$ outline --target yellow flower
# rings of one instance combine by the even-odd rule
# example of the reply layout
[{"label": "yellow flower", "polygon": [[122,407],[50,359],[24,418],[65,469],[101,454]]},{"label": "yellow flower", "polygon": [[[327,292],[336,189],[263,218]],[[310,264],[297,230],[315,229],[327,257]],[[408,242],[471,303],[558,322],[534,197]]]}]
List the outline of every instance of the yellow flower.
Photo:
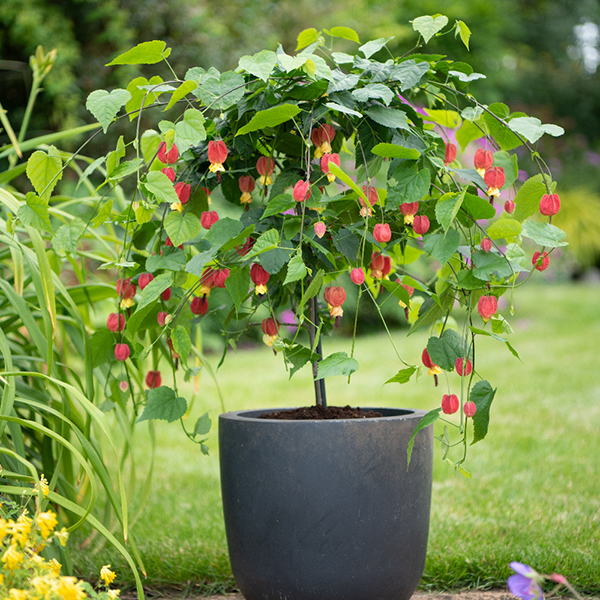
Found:
[{"label": "yellow flower", "polygon": [[0,584],[1,586],[4,582],[4,575],[2,574],[0,574]]},{"label": "yellow flower", "polygon": [[108,590],[108,595],[111,600],[116,600],[117,597],[118,599],[120,592],[120,590]]},{"label": "yellow flower", "polygon": [[105,565],[101,568],[100,577],[105,583],[108,587],[116,577],[116,574],[110,570],[110,564]]},{"label": "yellow flower", "polygon": [[183,210],[183,204],[180,202],[172,202],[170,206],[171,210],[175,210],[181,213]]},{"label": "yellow flower", "polygon": [[50,511],[46,511],[48,512],[40,513],[36,519],[36,522],[40,529],[43,538],[46,539],[54,529],[58,523],[55,512]]},{"label": "yellow flower", "polygon": [[51,587],[48,581],[43,577],[34,577],[31,581],[31,585],[35,590],[38,596],[44,597],[48,597],[51,591]]},{"label": "yellow flower", "polygon": [[[48,494],[50,490],[49,489],[49,484],[47,480],[44,475],[43,473],[40,478],[40,487],[44,497],[46,497]],[[37,487],[33,489],[35,489],[38,487],[36,486]]]},{"label": "yellow flower", "polygon": [[4,518],[0,518],[0,544],[6,535],[7,535],[8,531],[8,523]]},{"label": "yellow flower", "polygon": [[64,527],[59,531],[54,532],[54,535],[59,541],[62,546],[65,547],[69,536],[69,534],[65,527]]},{"label": "yellow flower", "polygon": [[25,590],[21,590],[13,588],[9,590],[9,598],[12,600],[27,600],[28,596],[27,592]]},{"label": "yellow flower", "polygon": [[16,523],[9,520],[7,530],[13,537],[13,543],[20,543],[21,546],[24,547],[28,539],[29,534],[31,530],[31,519],[21,514]]},{"label": "yellow flower", "polygon": [[61,577],[56,589],[57,594],[64,600],[83,600],[86,596],[86,591],[82,588],[83,582],[78,582],[75,577]]},{"label": "yellow flower", "polygon": [[53,577],[57,577],[60,575],[60,571],[62,566],[55,558],[53,558],[46,563],[51,575],[55,576]]},{"label": "yellow flower", "polygon": [[16,544],[12,544],[4,553],[1,560],[5,563],[5,569],[15,570],[23,560],[23,553],[18,551]]}]

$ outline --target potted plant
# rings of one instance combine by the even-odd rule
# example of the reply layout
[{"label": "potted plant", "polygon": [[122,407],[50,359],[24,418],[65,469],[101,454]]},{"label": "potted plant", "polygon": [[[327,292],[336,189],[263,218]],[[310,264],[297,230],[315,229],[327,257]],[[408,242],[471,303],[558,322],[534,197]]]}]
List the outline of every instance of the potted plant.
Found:
[{"label": "potted plant", "polygon": [[[283,356],[291,375],[303,367],[313,368],[317,412],[326,412],[325,378],[351,374],[359,368],[352,352],[328,354],[322,341],[343,317],[347,286],[356,286],[359,306],[391,293],[414,331],[430,329],[421,365],[405,361],[388,382],[405,383],[423,370],[448,377],[448,393],[432,393],[433,411],[377,409],[381,417],[279,421],[273,411],[257,410],[220,416],[220,444],[225,515],[233,572],[246,598],[410,598],[422,574],[426,549],[431,484],[432,422],[442,418],[447,425],[439,439],[444,458],[463,473],[468,444],[485,438],[495,389],[477,370],[475,350],[478,336],[491,336],[505,344],[511,327],[497,304],[538,271],[547,268],[552,249],[564,245],[564,233],[550,223],[561,205],[550,174],[535,145],[544,134],[561,135],[562,129],[498,104],[482,105],[470,92],[471,83],[485,77],[466,64],[420,51],[432,37],[454,32],[468,48],[470,32],[465,23],[437,15],[412,20],[416,43],[404,56],[393,57],[386,46],[392,38],[363,42],[347,27],[300,32],[295,56],[280,48],[242,57],[235,72],[190,68],[183,79],[135,78],[126,90],[94,91],[86,103],[105,131],[121,110],[138,124],[131,139],[120,138],[115,150],[86,169],[84,179],[100,168],[108,185],[130,193],[120,212],[114,210],[112,199],[98,203],[92,225],[120,226],[124,234],[121,252],[101,267],[115,270],[117,305],[95,337],[94,348],[107,364],[124,366],[123,388],[133,395],[136,420],[181,420],[188,405],[177,389],[176,369],[189,380],[205,362],[196,341],[199,324],[210,317],[225,337],[224,354],[247,331],[260,329],[265,343]],[[169,63],[166,43],[151,40],[117,57],[108,65]],[[169,113],[156,130],[142,128],[142,111],[161,106]],[[287,334],[279,315],[284,308],[292,311],[296,332]],[[208,430],[205,416],[188,435],[197,441]],[[358,48],[355,53],[331,51],[337,42]],[[163,385],[163,364],[173,372],[173,385]],[[532,174],[523,182],[517,159]],[[40,198],[47,189],[32,179]],[[135,395],[136,384],[147,388],[144,396]]]}]

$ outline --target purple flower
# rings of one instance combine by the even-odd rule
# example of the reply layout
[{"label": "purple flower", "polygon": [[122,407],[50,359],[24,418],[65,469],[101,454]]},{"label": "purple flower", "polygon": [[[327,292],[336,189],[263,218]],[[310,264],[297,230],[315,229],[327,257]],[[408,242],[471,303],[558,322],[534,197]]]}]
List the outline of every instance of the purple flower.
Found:
[{"label": "purple flower", "polygon": [[511,562],[510,566],[517,574],[510,576],[507,581],[508,588],[513,595],[525,600],[543,600],[543,593],[539,583],[540,577],[537,572],[527,565],[517,562]]}]

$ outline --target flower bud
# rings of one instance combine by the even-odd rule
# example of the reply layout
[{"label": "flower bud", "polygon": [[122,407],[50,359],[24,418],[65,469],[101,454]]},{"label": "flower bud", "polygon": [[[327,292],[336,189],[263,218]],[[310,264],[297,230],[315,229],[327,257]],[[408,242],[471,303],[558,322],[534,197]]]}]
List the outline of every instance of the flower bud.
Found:
[{"label": "flower bud", "polygon": [[131,278],[123,279],[118,279],[116,286],[116,290],[119,297],[123,299],[131,299],[135,296],[137,289],[136,285],[131,283]]},{"label": "flower bud", "polygon": [[111,313],[108,317],[107,322],[107,326],[110,331],[115,332],[119,332],[124,330],[125,324],[125,318],[123,314]]},{"label": "flower bud", "polygon": [[162,292],[161,296],[162,300],[166,302],[167,301],[171,298],[171,289],[170,287],[168,288]]},{"label": "flower bud", "polygon": [[465,414],[467,418],[473,417],[475,415],[477,408],[474,402],[472,401],[468,401],[464,404],[463,408],[464,414]]},{"label": "flower bud", "polygon": [[196,315],[205,315],[209,308],[208,303],[208,298],[205,296],[195,296],[192,300],[190,304],[190,308],[192,313]]},{"label": "flower bud", "polygon": [[179,156],[179,152],[177,147],[174,143],[168,153],[166,149],[166,145],[163,141],[159,147],[157,156],[159,161],[165,164],[173,164],[178,160]]},{"label": "flower bud", "polygon": [[447,143],[445,147],[445,152],[444,165],[448,165],[454,161],[456,156],[457,150],[456,145],[452,143]]},{"label": "flower bud", "polygon": [[229,277],[230,271],[227,267],[224,269],[220,269],[215,272],[213,279],[215,286],[219,288],[225,288],[225,280]]},{"label": "flower bud", "polygon": [[168,315],[168,313],[164,311],[160,311],[157,316],[157,320],[158,324],[160,327],[164,327],[166,323]]},{"label": "flower bud", "polygon": [[490,251],[492,247],[492,241],[491,239],[486,237],[481,240],[481,249],[486,253]]},{"label": "flower bud", "polygon": [[424,235],[429,230],[430,226],[430,222],[427,216],[422,215],[420,216],[415,216],[413,223],[413,229],[416,234],[420,235]]},{"label": "flower bud", "polygon": [[326,231],[326,226],[324,222],[320,221],[318,221],[314,226],[314,230],[317,237],[321,238],[325,235]]},{"label": "flower bud", "polygon": [[151,273],[143,273],[139,276],[138,280],[138,284],[141,290],[145,290],[144,289],[151,281],[153,281],[154,277]]},{"label": "flower bud", "polygon": [[173,184],[174,180],[175,182],[176,175],[174,169],[171,167],[166,167],[162,169],[161,168],[161,172],[165,174]]},{"label": "flower bud", "polygon": [[486,322],[497,312],[497,306],[498,302],[496,297],[492,295],[488,296],[483,295],[485,296],[481,296],[478,302],[478,311],[482,319]]},{"label": "flower bud", "polygon": [[303,180],[299,180],[295,185],[292,192],[293,197],[296,202],[303,202],[311,196],[311,192],[309,184]]},{"label": "flower bud", "polygon": [[116,359],[120,361],[124,361],[128,359],[130,355],[130,349],[128,345],[123,343],[119,344],[116,344],[114,353]]},{"label": "flower bud", "polygon": [[270,177],[274,170],[274,160],[271,158],[266,156],[262,156],[258,158],[256,166],[258,172],[260,176],[259,179],[259,185],[272,185],[272,178]]},{"label": "flower bud", "polygon": [[218,213],[215,211],[204,211],[201,215],[201,224],[203,228],[209,230],[219,219]]},{"label": "flower bud", "polygon": [[361,285],[365,280],[365,274],[362,268],[356,268],[352,269],[350,276],[352,282],[357,285]]},{"label": "flower bud", "polygon": [[540,253],[539,251],[534,253],[532,261],[532,265],[534,266],[536,270],[540,271],[544,271],[549,265],[549,257],[547,252]]},{"label": "flower bud", "polygon": [[457,412],[459,408],[459,401],[458,397],[454,394],[450,395],[444,395],[442,401],[442,412],[445,414],[453,414]]},{"label": "flower bud", "polygon": [[455,364],[455,368],[459,376],[469,376],[472,371],[472,365],[470,359],[467,358],[466,363],[464,362],[464,358],[456,358]]},{"label": "flower bud", "polygon": [[547,216],[551,216],[556,215],[560,208],[560,200],[558,194],[544,194],[540,202],[539,208],[542,215]]},{"label": "flower bud", "polygon": [[178,182],[174,187],[176,193],[181,204],[186,204],[190,198],[191,190],[191,185],[188,183]]},{"label": "flower bud", "polygon": [[373,232],[373,236],[376,241],[380,243],[386,243],[390,241],[391,237],[391,232],[389,224],[384,223],[382,224],[376,224]]},{"label": "flower bud", "polygon": [[160,387],[162,382],[161,379],[161,375],[160,371],[149,370],[147,374],[145,380],[146,386],[151,389]]},{"label": "flower bud", "polygon": [[277,336],[279,328],[279,323],[274,318],[270,317],[263,320],[261,327],[264,334],[270,336]]},{"label": "flower bud", "polygon": [[514,212],[515,208],[515,204],[513,201],[509,200],[507,200],[504,205],[504,207],[505,211],[509,214],[511,214]]}]

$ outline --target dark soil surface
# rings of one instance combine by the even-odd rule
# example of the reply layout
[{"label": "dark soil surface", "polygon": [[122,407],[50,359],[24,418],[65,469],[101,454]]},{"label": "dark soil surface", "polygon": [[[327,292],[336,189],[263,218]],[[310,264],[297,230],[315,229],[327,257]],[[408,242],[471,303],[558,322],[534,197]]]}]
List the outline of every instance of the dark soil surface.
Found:
[{"label": "dark soil surface", "polygon": [[341,419],[353,419],[376,418],[384,416],[380,413],[372,410],[366,411],[359,408],[352,408],[349,406],[342,407],[334,406],[324,407],[320,405],[314,405],[309,407],[304,407],[277,412],[264,413],[258,418],[285,420],[318,420]]}]

